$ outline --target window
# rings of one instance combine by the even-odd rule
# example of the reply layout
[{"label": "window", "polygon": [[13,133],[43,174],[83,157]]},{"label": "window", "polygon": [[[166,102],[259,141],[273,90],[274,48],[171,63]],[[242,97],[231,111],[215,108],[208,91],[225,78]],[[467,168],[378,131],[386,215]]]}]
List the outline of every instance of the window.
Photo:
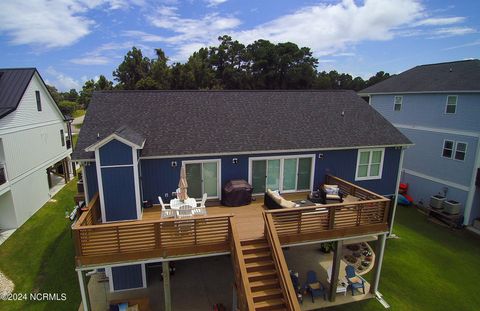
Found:
[{"label": "window", "polygon": [[195,161],[184,161],[181,163],[185,165],[188,185],[188,193],[190,197],[201,198],[203,193],[207,193],[207,198],[218,198],[220,189],[220,160],[201,160]]},{"label": "window", "polygon": [[464,161],[466,156],[467,144],[468,143],[460,142],[456,142],[456,145],[454,159],[457,160]]},{"label": "window", "polygon": [[62,147],[65,146],[65,141],[64,130],[62,130],[64,129],[60,130],[61,141]]},{"label": "window", "polygon": [[454,145],[454,141],[449,140],[445,140],[444,143],[443,147],[442,156],[446,158],[452,158]]},{"label": "window", "polygon": [[35,91],[36,98],[37,108],[38,111],[42,111],[41,101],[40,92],[41,91]]},{"label": "window", "polygon": [[403,96],[395,96],[394,99],[394,111],[401,111],[403,99]]},{"label": "window", "polygon": [[284,192],[293,192],[311,189],[313,161],[314,155],[299,156],[267,157],[253,158],[250,159],[250,181],[254,189],[254,193],[264,193],[266,189],[277,190]]},{"label": "window", "polygon": [[379,179],[382,177],[383,164],[384,156],[384,149],[364,149],[358,151],[357,161],[356,176],[356,180],[360,180]]},{"label": "window", "polygon": [[457,96],[453,95],[449,95],[448,97],[447,95],[447,102],[445,112],[447,114],[454,114],[456,113],[457,101]]}]

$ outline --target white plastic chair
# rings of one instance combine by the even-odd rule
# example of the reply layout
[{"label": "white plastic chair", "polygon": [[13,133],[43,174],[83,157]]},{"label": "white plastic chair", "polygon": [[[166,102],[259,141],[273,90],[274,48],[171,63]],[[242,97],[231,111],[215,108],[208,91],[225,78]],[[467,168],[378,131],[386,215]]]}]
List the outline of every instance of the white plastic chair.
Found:
[{"label": "white plastic chair", "polygon": [[207,198],[207,193],[204,193],[202,197],[202,200],[200,201],[196,201],[197,205],[197,207],[205,208],[206,207],[205,205]]},{"label": "white plastic chair", "polygon": [[192,209],[192,214],[195,216],[202,216],[207,215],[207,212],[205,207],[197,207]]},{"label": "white plastic chair", "polygon": [[158,197],[161,207],[161,218],[176,218],[177,216],[177,211],[170,208],[170,204],[164,204],[163,200],[162,200],[161,196]]},{"label": "white plastic chair", "polygon": [[180,206],[177,212],[177,214],[179,218],[191,217],[193,215],[192,211],[192,207],[189,205],[185,204]]}]

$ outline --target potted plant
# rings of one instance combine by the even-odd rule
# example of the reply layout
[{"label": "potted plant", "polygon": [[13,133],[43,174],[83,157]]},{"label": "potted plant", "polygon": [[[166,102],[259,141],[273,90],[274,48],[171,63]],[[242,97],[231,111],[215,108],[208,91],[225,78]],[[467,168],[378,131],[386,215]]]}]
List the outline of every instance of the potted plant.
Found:
[{"label": "potted plant", "polygon": [[320,244],[320,250],[324,253],[330,253],[334,248],[334,242],[324,242]]}]

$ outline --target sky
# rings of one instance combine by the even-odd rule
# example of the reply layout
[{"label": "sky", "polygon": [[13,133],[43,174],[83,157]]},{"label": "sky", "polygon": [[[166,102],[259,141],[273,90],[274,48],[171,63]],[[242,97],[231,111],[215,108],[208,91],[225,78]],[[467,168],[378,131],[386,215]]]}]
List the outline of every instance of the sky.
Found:
[{"label": "sky", "polygon": [[0,68],[25,67],[36,67],[46,82],[63,91],[73,88],[79,89],[87,79],[96,79],[102,74],[113,80],[112,73],[122,61],[125,54],[134,46],[141,49],[144,55],[153,58],[155,48],[163,49],[171,62],[185,62],[191,53],[202,47],[216,45],[218,36],[228,34],[245,45],[260,39],[266,39],[276,43],[290,41],[302,46],[310,47],[319,61],[318,70],[335,70],[366,78],[382,70],[392,74],[399,73],[417,65],[475,58],[480,58],[480,0],[461,1],[445,0],[326,0],[321,1],[285,0],[185,0],[0,0]]}]

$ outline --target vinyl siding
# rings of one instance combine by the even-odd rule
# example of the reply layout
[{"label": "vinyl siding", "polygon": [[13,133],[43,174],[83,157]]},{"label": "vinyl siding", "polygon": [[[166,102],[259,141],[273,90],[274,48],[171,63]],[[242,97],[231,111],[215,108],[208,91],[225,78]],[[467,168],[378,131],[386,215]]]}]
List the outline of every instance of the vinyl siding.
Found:
[{"label": "vinyl siding", "polygon": [[106,221],[115,221],[137,219],[137,215],[134,182],[133,171],[133,167],[116,167],[112,168],[101,168],[102,176],[102,181],[103,185],[105,210]]},{"label": "vinyl siding", "polygon": [[[243,179],[248,181],[249,157],[260,157],[294,155],[315,154],[314,188],[317,188],[324,180],[325,174],[331,174],[355,183],[361,186],[381,194],[391,194],[395,193],[396,180],[397,176],[400,153],[400,149],[390,148],[386,148],[385,153],[382,179],[354,182],[356,168],[358,149],[300,153],[270,154],[258,154],[235,156],[159,159],[141,159],[143,199],[154,203],[158,203],[158,196],[167,193],[170,199],[171,192],[175,191],[178,185],[181,163],[187,160],[212,159],[221,159],[221,185],[232,179]],[[177,167],[171,167],[171,161],[177,161]],[[232,163],[232,158],[237,158],[239,163],[235,164]],[[323,153],[323,159],[318,158],[319,153]]]},{"label": "vinyl siding", "polygon": [[[468,131],[480,132],[480,124],[479,120],[480,112],[480,94],[469,93],[427,94],[399,94],[393,95],[372,95],[369,103],[387,119],[394,124],[400,124],[419,125],[427,127],[444,128]],[[446,101],[448,95],[458,95],[456,114],[445,114]],[[394,111],[394,97],[397,95],[403,95],[403,101],[401,111]]]},{"label": "vinyl siding", "polygon": [[12,194],[11,196],[11,191],[7,191],[7,192],[1,195],[0,196],[0,228],[5,229],[17,228],[17,221],[14,208]]},{"label": "vinyl siding", "polygon": [[87,165],[85,165],[85,171],[86,175],[85,177],[87,186],[88,194],[88,198],[91,199],[98,191],[98,185],[96,167],[94,162],[92,162]]},{"label": "vinyl siding", "polygon": [[132,148],[125,144],[114,139],[101,147],[100,150],[100,157],[101,165],[104,166],[119,165],[132,164]]}]

